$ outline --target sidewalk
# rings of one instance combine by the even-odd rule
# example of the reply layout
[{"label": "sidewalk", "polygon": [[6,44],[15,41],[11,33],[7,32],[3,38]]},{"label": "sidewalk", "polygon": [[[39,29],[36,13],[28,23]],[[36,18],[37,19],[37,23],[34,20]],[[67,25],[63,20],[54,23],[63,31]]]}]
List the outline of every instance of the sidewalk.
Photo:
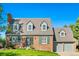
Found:
[{"label": "sidewalk", "polygon": [[61,56],[79,56],[79,52],[69,52],[71,53],[67,52],[56,52]]}]

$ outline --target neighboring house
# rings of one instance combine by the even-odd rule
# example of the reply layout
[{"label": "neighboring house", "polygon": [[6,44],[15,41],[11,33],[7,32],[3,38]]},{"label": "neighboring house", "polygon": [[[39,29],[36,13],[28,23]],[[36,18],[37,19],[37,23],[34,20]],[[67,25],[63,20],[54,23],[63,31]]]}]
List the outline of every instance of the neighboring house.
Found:
[{"label": "neighboring house", "polygon": [[52,49],[56,52],[72,52],[76,51],[76,45],[74,37],[73,39],[73,34],[71,29],[68,27],[66,28],[58,28],[54,29],[54,45],[53,43],[54,47],[53,48],[55,49]]},{"label": "neighboring house", "polygon": [[52,26],[51,22],[49,18],[15,18],[12,24],[11,22],[11,25],[9,24],[11,26],[12,30],[11,32],[6,32],[6,44],[7,46],[11,44],[15,44],[14,45],[18,44],[20,49],[21,48],[27,47],[25,48],[29,47],[34,49],[37,50],[52,51],[53,51],[53,33]]}]

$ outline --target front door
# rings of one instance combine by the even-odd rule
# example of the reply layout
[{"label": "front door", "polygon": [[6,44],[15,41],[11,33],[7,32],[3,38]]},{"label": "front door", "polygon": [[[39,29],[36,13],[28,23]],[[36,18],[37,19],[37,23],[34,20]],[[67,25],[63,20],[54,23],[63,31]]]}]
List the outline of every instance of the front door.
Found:
[{"label": "front door", "polygon": [[30,47],[31,43],[31,39],[30,38],[26,38],[26,47]]}]

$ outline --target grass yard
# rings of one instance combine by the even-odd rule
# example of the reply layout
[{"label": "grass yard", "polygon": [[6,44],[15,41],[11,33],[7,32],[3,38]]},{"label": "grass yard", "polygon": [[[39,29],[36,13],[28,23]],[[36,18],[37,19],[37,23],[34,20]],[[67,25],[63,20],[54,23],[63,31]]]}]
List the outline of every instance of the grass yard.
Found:
[{"label": "grass yard", "polygon": [[21,49],[8,49],[4,50],[0,50],[0,56],[59,56],[57,53],[45,51],[32,50],[30,49],[31,50]]}]

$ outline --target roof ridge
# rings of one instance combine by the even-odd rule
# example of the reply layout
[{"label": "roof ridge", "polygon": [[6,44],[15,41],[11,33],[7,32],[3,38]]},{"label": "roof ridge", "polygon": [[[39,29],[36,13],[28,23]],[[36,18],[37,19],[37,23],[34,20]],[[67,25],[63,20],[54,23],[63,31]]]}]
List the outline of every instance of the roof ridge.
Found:
[{"label": "roof ridge", "polygon": [[49,18],[12,18],[15,19],[51,19]]}]

